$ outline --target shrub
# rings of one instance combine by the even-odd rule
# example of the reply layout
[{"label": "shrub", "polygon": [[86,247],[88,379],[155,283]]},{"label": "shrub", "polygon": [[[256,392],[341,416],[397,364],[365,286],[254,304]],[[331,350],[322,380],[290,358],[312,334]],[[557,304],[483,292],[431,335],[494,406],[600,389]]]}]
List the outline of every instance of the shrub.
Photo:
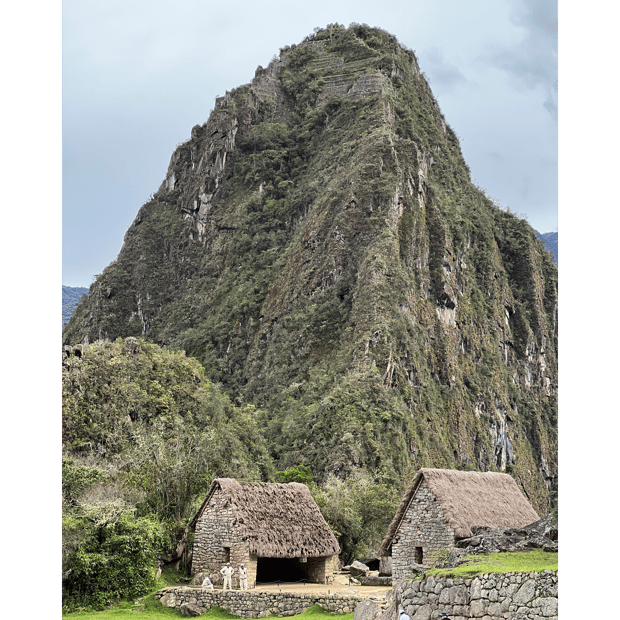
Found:
[{"label": "shrub", "polygon": [[64,611],[73,611],[78,608],[89,608],[101,610],[115,599],[134,598],[148,593],[155,585],[155,567],[159,555],[170,543],[162,525],[153,519],[145,517],[137,518],[126,512],[114,523],[95,523],[92,518],[82,518],[81,523],[84,533],[84,540],[71,558],[62,585]]}]

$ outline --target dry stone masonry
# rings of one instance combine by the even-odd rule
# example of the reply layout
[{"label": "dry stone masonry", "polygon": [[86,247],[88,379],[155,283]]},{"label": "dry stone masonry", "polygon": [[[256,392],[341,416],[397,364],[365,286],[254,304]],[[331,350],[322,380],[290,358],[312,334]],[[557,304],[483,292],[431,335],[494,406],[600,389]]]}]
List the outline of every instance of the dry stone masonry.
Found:
[{"label": "dry stone masonry", "polygon": [[432,565],[441,553],[453,546],[454,542],[454,531],[447,523],[440,506],[424,479],[412,500],[410,508],[405,515],[392,545],[392,575],[394,579],[403,579],[410,575],[412,565],[426,564]]},{"label": "dry stone masonry", "polygon": [[441,612],[446,613],[450,620],[466,620],[478,618],[485,620],[558,620],[558,575],[556,571],[525,573],[482,574],[474,578],[434,578],[430,576],[423,580],[399,581],[392,591],[392,600],[388,608],[382,611],[377,605],[372,611],[367,606],[357,609],[353,620],[396,620],[400,607],[414,620],[433,620],[442,617]]},{"label": "dry stone masonry", "polygon": [[352,613],[358,603],[362,600],[362,596],[324,595],[313,595],[309,594],[238,591],[203,590],[186,586],[180,587],[169,587],[159,591],[156,595],[164,606],[174,608],[182,611],[188,607],[200,610],[203,614],[215,605],[220,607],[241,618],[263,618],[273,614],[279,617],[291,616],[299,614],[315,604],[335,614],[343,614]]},{"label": "dry stone masonry", "polygon": [[[236,537],[233,525],[234,518],[234,512],[221,492],[215,492],[203,514],[203,518],[197,522],[193,554],[193,566],[195,570],[207,573],[214,584],[222,584],[223,580],[220,570],[229,561],[236,570],[242,562],[248,567],[248,582],[252,584],[256,581],[256,557],[251,558],[245,545]],[[236,584],[238,573],[238,569],[232,577]]]}]

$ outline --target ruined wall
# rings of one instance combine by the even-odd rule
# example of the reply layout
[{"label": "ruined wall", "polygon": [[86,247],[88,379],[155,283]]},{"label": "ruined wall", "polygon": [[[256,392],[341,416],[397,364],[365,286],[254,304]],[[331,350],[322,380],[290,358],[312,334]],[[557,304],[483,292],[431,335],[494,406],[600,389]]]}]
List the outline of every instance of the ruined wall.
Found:
[{"label": "ruined wall", "polygon": [[[404,579],[409,575],[411,565],[415,563],[420,564],[432,565],[440,552],[454,546],[454,531],[447,523],[439,504],[427,484],[426,480],[423,480],[409,506],[392,544],[392,574],[394,579]],[[416,556],[416,550],[420,546],[422,550],[422,557]]]}]

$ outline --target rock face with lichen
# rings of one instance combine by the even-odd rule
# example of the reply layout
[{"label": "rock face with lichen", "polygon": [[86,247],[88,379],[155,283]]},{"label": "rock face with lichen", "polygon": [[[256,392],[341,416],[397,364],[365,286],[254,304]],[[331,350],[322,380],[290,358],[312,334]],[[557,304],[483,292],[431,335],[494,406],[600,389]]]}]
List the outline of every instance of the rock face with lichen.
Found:
[{"label": "rock face with lichen", "polygon": [[65,344],[140,335],[194,355],[236,401],[254,403],[278,469],[308,463],[318,479],[330,473],[343,477],[360,467],[397,480],[421,466],[509,471],[541,514],[545,514],[557,482],[557,267],[529,224],[496,206],[472,181],[456,136],[446,122],[413,53],[382,30],[356,25],[346,28],[333,25],[288,48],[266,68],[259,67],[252,82],[219,98],[207,122],[192,129],[190,139],[174,150],[164,182],[131,224],[118,257],[98,278],[64,330]]}]

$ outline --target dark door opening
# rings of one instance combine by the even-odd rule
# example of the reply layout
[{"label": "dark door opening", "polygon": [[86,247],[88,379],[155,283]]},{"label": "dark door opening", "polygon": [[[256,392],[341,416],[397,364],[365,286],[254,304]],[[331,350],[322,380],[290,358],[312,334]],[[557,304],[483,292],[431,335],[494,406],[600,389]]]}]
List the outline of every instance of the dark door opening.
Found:
[{"label": "dark door opening", "polygon": [[309,581],[308,576],[308,562],[301,562],[296,558],[271,558],[257,557],[257,574],[256,581],[263,583],[284,582]]},{"label": "dark door opening", "polygon": [[416,547],[415,550],[415,562],[418,564],[423,564],[423,548],[421,547]]}]

